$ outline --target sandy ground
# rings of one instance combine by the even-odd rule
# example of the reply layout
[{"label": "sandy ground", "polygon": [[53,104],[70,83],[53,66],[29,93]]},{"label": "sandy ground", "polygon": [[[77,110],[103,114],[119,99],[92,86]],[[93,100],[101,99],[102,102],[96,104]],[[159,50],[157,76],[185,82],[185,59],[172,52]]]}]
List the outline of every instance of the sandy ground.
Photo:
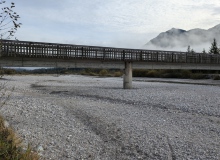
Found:
[{"label": "sandy ground", "polygon": [[191,80],[179,80],[161,79],[135,78],[133,84],[133,89],[129,90],[122,89],[123,82],[123,78],[106,78],[79,76],[75,75],[61,76],[57,77],[52,75],[34,76],[29,75],[27,76],[19,76],[5,77],[1,82],[7,82],[6,87],[9,88],[15,87],[11,95],[10,100],[1,110],[1,112],[11,125],[24,140],[25,144],[30,143],[46,159],[63,160],[86,159],[104,160],[151,159],[171,160],[178,159],[193,159],[216,160],[220,159],[220,82],[208,80],[197,81]]}]

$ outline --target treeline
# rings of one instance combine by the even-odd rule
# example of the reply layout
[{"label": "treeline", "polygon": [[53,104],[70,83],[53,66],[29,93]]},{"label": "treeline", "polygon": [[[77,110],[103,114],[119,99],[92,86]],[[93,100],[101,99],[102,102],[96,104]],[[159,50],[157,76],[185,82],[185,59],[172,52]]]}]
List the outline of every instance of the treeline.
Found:
[{"label": "treeline", "polygon": [[82,75],[99,76],[117,77],[118,77],[123,75],[123,71],[119,69],[97,69],[85,68],[87,69],[81,68],[46,68],[30,70],[24,69],[17,69],[1,68],[0,71],[0,75],[9,75],[20,74],[24,75],[29,74],[57,74],[61,75],[66,74],[78,74]]},{"label": "treeline", "polygon": [[138,69],[134,69],[133,72],[133,77],[144,77],[161,78],[173,78],[190,79],[209,79],[220,80],[219,71],[205,70],[154,70]]},{"label": "treeline", "polygon": [[[70,68],[45,68],[32,70],[18,69],[17,70],[13,69],[2,68],[1,70],[0,68],[0,74],[3,75],[8,75],[19,74],[23,75],[30,74],[50,74],[65,75],[72,74],[87,75],[92,76],[113,77],[120,77],[124,75],[123,70],[117,69],[93,69],[89,68],[85,69],[81,68],[82,69]],[[173,78],[192,79],[209,79],[220,80],[220,71],[204,70],[158,70],[138,69],[134,69],[133,72],[133,77],[143,77],[164,78]]]},{"label": "treeline", "polygon": [[[207,50],[203,49],[202,53],[207,54],[208,53],[209,54],[220,54],[220,48],[218,47],[216,39],[215,38],[211,44],[211,46],[208,52],[205,51]],[[191,50],[190,44],[187,49],[187,52],[190,53],[195,53],[195,52],[192,48]]]}]

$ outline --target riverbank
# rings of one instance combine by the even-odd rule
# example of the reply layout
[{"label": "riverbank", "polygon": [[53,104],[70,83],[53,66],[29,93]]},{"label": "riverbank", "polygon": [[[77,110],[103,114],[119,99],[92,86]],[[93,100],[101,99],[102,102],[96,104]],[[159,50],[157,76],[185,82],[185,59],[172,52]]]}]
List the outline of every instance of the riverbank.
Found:
[{"label": "riverbank", "polygon": [[[60,77],[44,75],[40,76],[26,75],[28,76],[6,76],[7,86],[13,87],[14,85],[15,89],[8,104],[1,111],[1,112],[18,133],[22,136],[26,144],[31,143],[35,148],[42,147],[43,149],[42,154],[45,159],[61,159],[65,160],[80,159],[166,159],[220,159],[220,101],[219,99],[220,91],[219,86],[170,83],[164,83],[162,79],[138,79],[134,78],[133,85],[134,89],[128,90],[122,89],[123,83],[123,78],[103,78],[74,75],[58,76]],[[187,80],[188,83],[193,80]]]}]

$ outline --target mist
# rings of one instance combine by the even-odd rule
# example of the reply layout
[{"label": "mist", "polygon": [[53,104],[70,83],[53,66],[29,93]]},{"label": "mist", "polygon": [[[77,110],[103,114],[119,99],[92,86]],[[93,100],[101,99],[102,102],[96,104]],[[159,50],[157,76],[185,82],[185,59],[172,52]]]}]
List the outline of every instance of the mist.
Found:
[{"label": "mist", "polygon": [[204,49],[207,53],[209,51],[212,43],[214,39],[216,39],[218,47],[220,47],[220,24],[216,26],[207,30],[199,29],[194,29],[187,31],[180,29],[176,29],[174,28],[165,32],[160,33],[157,37],[149,41],[144,47],[145,49],[156,50],[164,50],[177,51],[181,51],[186,52],[188,47],[188,46],[196,52],[202,52]]}]

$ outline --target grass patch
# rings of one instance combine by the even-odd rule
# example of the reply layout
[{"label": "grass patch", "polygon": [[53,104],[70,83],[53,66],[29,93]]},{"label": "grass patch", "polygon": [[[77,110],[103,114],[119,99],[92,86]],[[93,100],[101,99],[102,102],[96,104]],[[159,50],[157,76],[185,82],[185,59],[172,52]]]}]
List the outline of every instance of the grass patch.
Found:
[{"label": "grass patch", "polygon": [[33,152],[29,145],[28,148],[24,150],[22,144],[21,144],[22,142],[11,128],[5,127],[4,123],[4,119],[0,116],[0,160],[39,160],[39,155],[38,157],[37,153]]}]

